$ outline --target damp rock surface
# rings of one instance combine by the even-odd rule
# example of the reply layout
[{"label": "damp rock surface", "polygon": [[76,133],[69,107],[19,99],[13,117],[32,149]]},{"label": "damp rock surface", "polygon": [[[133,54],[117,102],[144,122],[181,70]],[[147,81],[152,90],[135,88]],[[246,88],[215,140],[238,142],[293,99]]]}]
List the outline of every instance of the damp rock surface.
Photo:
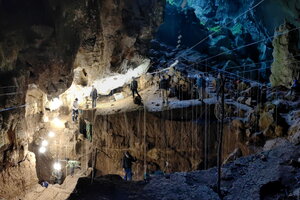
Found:
[{"label": "damp rock surface", "polygon": [[[222,167],[222,180],[221,184],[223,199],[230,200],[247,199],[251,200],[268,199],[286,199],[296,197],[297,191],[299,184],[297,179],[300,174],[299,165],[300,147],[288,144],[277,148],[254,155],[240,158],[231,163],[227,164]],[[112,199],[164,199],[176,200],[185,199],[193,200],[200,199],[220,199],[216,192],[217,168],[213,168],[208,170],[202,171],[184,172],[165,175],[152,177],[149,183],[133,182],[128,183],[118,179],[97,178],[91,186],[85,186],[89,179],[85,178],[81,179],[75,188],[76,193],[72,194],[69,199],[85,199],[88,197]],[[100,188],[94,190],[91,188]]]}]

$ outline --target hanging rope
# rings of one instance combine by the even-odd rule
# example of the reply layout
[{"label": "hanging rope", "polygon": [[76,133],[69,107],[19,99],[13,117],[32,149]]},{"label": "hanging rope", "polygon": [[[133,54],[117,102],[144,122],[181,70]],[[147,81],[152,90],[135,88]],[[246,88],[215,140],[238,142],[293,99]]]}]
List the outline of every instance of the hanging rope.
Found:
[{"label": "hanging rope", "polygon": [[143,123],[144,127],[143,126],[144,130],[144,175],[148,174],[147,173],[147,152],[146,137],[146,132],[147,134],[146,127],[146,106],[144,103],[144,125]]},{"label": "hanging rope", "polygon": [[19,86],[4,86],[0,87],[0,89],[11,88],[17,88]]},{"label": "hanging rope", "polygon": [[13,92],[9,93],[6,93],[0,94],[0,96],[10,96],[20,94],[22,94],[22,92]]},{"label": "hanging rope", "polygon": [[[262,0],[256,4],[252,7],[247,10],[241,14],[239,15],[235,18],[221,27],[220,26],[220,30],[221,30],[237,20],[239,18],[243,16],[249,12],[253,10],[265,1],[266,0]],[[213,32],[213,33],[204,38],[200,41],[188,49],[189,50],[190,50],[196,47],[202,43],[209,38],[215,35],[218,32]]]},{"label": "hanging rope", "polygon": [[297,28],[291,29],[291,30],[280,33],[278,33],[273,36],[272,36],[269,38],[264,39],[254,42],[244,45],[238,47],[231,50],[226,51],[218,54],[214,56],[212,56],[208,58],[198,61],[198,63],[201,62],[199,63],[206,61],[207,61],[220,56],[226,54],[230,53],[237,50],[247,47],[263,42],[270,39],[284,35],[296,30],[300,29],[300,27],[295,27]]},{"label": "hanging rope", "polygon": [[23,108],[30,105],[31,104],[23,104],[25,105],[16,106],[8,108],[7,108],[0,110],[0,112],[3,112],[16,109],[21,108]]},{"label": "hanging rope", "polygon": [[[208,35],[204,38],[202,39],[191,47],[182,52],[177,56],[172,60],[178,61],[176,60],[181,57],[183,55],[190,50],[194,49],[196,47],[208,39],[216,34],[218,32],[214,32]],[[266,0],[262,0],[256,4],[255,5],[244,12],[242,13],[232,20],[224,25],[220,27],[220,31],[221,30],[237,20],[239,18],[243,16],[249,12],[253,10],[264,2]],[[165,64],[161,66],[163,67],[169,64],[170,63],[165,63]],[[154,74],[158,72],[153,72],[153,74]],[[169,68],[164,68],[167,69]]]}]

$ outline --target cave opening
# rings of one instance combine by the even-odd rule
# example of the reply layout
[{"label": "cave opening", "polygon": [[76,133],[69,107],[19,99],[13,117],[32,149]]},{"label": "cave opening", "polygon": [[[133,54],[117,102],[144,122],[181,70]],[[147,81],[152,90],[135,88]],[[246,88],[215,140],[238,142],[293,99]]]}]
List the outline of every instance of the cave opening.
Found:
[{"label": "cave opening", "polygon": [[104,0],[53,1],[47,0],[0,0],[0,199],[95,199],[99,198],[114,199],[226,199],[293,198],[299,194],[297,175],[300,171],[297,167],[299,152],[299,75],[299,33],[300,25],[299,14],[300,5],[298,0],[236,0],[163,0],[118,1]]}]

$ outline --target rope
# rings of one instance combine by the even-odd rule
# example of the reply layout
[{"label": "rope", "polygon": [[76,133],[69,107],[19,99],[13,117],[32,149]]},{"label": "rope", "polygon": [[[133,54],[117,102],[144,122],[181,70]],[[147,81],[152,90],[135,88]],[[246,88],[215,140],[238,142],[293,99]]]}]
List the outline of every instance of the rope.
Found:
[{"label": "rope", "polygon": [[271,66],[265,68],[264,69],[260,68],[250,70],[242,71],[237,71],[238,75],[240,73],[245,73],[249,72],[262,70],[271,68]]},{"label": "rope", "polygon": [[[246,66],[258,65],[261,64],[267,63],[271,62],[270,63],[275,61],[275,59],[271,59],[273,60],[262,61],[257,63],[251,63],[244,65],[239,65],[227,67],[225,70],[238,68]],[[298,54],[294,56],[289,56],[286,58],[295,58],[300,56],[300,54]]]},{"label": "rope", "polygon": [[[191,47],[182,52],[177,56],[173,59],[177,61],[178,57],[179,58],[188,51],[191,50],[199,45],[209,38],[216,34],[216,32],[214,32],[210,34],[209,35],[202,39],[197,43]],[[236,20],[249,12],[257,7],[266,0],[262,0],[256,4],[252,7],[247,10],[241,14],[239,15],[231,21],[227,23],[221,27],[219,28],[222,29],[232,23]],[[162,66],[162,67],[168,64],[169,63],[167,63]],[[154,75],[157,72],[153,72]],[[164,68],[167,69],[169,68]]]},{"label": "rope", "polygon": [[210,57],[199,61],[197,62],[199,63],[210,60],[212,59],[220,56],[231,52],[237,50],[247,47],[263,42],[269,39],[271,39],[279,36],[284,35],[290,32],[295,31],[299,29],[300,29],[300,27],[298,27],[293,29],[292,29],[288,31],[283,32],[270,37],[271,38],[264,39],[254,42],[244,45],[241,46],[228,51],[225,51],[216,55]]},{"label": "rope", "polygon": [[22,92],[14,92],[10,93],[6,93],[0,94],[0,96],[9,96],[17,94],[22,94]]},{"label": "rope", "polygon": [[146,161],[147,157],[147,153],[146,140],[146,105],[144,105],[144,125],[143,123],[144,127],[143,126],[144,130],[144,173],[146,176],[147,170],[147,159]]},{"label": "rope", "polygon": [[4,86],[0,87],[0,89],[7,88],[17,88],[19,86]]},{"label": "rope", "polygon": [[[239,15],[231,21],[227,23],[221,27],[220,26],[221,31],[224,27],[226,27],[230,24],[234,22],[239,18],[251,11],[257,7],[266,0],[261,0],[261,1],[252,7],[250,8],[246,11]],[[209,38],[215,35],[218,32],[213,32],[213,33],[207,36],[197,43],[188,49],[186,50],[190,50],[196,47],[200,44],[202,43]]]},{"label": "rope", "polygon": [[16,109],[21,108],[28,106],[30,105],[28,104],[23,104],[25,105],[16,106],[8,108],[7,108],[0,110],[0,112],[3,112]]}]

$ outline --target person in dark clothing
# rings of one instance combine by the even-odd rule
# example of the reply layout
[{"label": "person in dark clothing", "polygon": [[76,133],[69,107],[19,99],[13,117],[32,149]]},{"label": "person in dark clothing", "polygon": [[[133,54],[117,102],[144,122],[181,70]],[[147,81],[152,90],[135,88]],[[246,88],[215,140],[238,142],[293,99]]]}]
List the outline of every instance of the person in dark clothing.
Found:
[{"label": "person in dark clothing", "polygon": [[134,161],[135,163],[137,159],[131,156],[129,152],[128,151],[126,152],[125,153],[123,157],[122,166],[124,170],[125,173],[124,180],[129,181],[133,180],[132,179],[132,164]]},{"label": "person in dark clothing", "polygon": [[76,98],[73,103],[72,108],[72,120],[73,122],[77,122],[78,118],[78,111],[79,107],[78,102],[78,98]]},{"label": "person in dark clothing", "polygon": [[166,102],[168,105],[168,97],[169,83],[169,79],[165,77],[164,77],[160,80],[160,84],[159,87],[161,91],[161,94],[163,102],[164,103]]},{"label": "person in dark clothing", "polygon": [[92,88],[92,92],[91,90],[90,96],[92,100],[92,108],[95,108],[96,107],[97,97],[98,93],[96,88],[95,88],[93,84]]},{"label": "person in dark clothing", "polygon": [[196,82],[197,87],[198,91],[198,94],[199,100],[203,101],[203,100],[206,96],[206,81],[205,77],[203,77],[200,73],[199,75]]},{"label": "person in dark clothing", "polygon": [[133,100],[135,97],[135,92],[137,94],[140,99],[141,97],[138,92],[138,82],[134,79],[136,78],[132,77],[132,82],[131,80],[130,88],[132,92]]}]

